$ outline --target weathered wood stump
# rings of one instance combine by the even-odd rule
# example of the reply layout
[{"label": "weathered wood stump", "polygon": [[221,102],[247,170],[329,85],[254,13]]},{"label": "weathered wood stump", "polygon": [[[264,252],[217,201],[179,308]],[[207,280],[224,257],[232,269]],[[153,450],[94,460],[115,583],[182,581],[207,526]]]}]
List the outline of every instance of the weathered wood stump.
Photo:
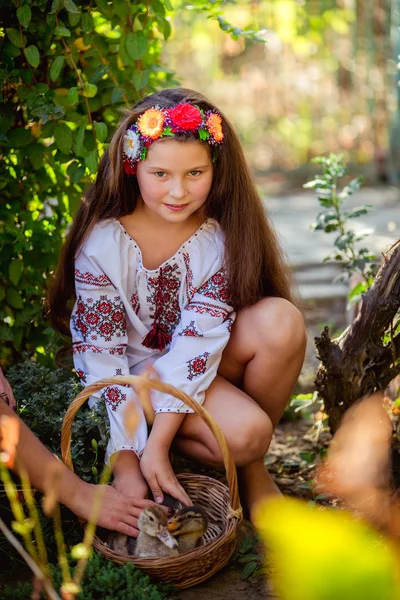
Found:
[{"label": "weathered wood stump", "polygon": [[[317,356],[321,362],[315,381],[316,389],[325,404],[325,411],[329,417],[329,423],[333,432],[337,430],[342,416],[351,405],[363,396],[378,390],[385,389],[390,382],[400,371],[400,332],[396,332],[400,319],[398,313],[400,306],[400,240],[383,257],[383,261],[372,286],[364,296],[360,311],[352,324],[336,340],[329,337],[329,328],[325,327],[320,336],[315,338]],[[384,342],[384,337],[389,335],[390,339]]]}]

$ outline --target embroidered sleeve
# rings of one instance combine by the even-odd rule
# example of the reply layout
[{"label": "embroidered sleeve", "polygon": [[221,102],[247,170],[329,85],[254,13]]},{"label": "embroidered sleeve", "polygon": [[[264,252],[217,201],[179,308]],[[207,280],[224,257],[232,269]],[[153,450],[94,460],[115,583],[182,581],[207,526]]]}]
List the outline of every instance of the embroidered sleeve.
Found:
[{"label": "embroidered sleeve", "polygon": [[[76,300],[71,319],[71,330],[73,345],[73,353],[75,368],[83,383],[87,385],[105,377],[129,374],[129,366],[126,354],[127,341],[126,310],[118,291],[118,287],[112,281],[112,276],[100,271],[100,267],[83,250],[76,261],[75,276]],[[147,440],[147,428],[142,409],[130,387],[116,385],[105,389],[91,397],[90,404],[99,401],[105,401],[110,423],[110,436],[106,456],[107,463],[113,453],[123,449],[133,450],[139,457],[144,448]],[[133,437],[127,432],[124,423],[124,413],[130,403],[133,403],[140,416],[138,427]]]},{"label": "embroidered sleeve", "polygon": [[[226,273],[224,268],[219,268],[205,280],[203,284],[196,290],[189,281],[186,292],[189,300],[181,315],[181,319],[173,334],[170,350],[155,362],[154,366],[161,379],[181,389],[201,404],[204,400],[205,392],[216,376],[222,353],[229,339],[231,327],[235,316],[230,300]],[[152,398],[155,412],[193,412],[183,402],[159,392],[154,392]],[[187,280],[192,276],[189,268]]]}]

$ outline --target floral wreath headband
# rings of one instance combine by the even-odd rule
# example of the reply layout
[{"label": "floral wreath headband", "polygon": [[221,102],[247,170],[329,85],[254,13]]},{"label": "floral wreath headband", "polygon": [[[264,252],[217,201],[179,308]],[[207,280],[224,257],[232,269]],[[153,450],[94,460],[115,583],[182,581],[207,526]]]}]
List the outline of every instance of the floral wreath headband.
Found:
[{"label": "floral wreath headband", "polygon": [[123,160],[124,172],[128,175],[135,175],[138,162],[146,159],[148,149],[155,141],[162,137],[172,137],[176,134],[183,133],[197,133],[200,140],[207,142],[213,149],[213,163],[217,158],[216,147],[223,142],[224,136],[222,129],[222,117],[217,111],[204,111],[197,106],[187,103],[180,103],[171,108],[161,108],[157,106],[147,109],[127,131],[124,137],[123,148]]}]

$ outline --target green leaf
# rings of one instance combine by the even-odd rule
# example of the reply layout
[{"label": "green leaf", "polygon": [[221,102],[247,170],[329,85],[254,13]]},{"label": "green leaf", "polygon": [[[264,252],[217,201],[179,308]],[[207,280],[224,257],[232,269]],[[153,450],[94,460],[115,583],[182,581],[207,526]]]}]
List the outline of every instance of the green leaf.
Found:
[{"label": "green leaf", "polygon": [[84,32],[91,32],[93,29],[93,20],[91,14],[85,11],[82,15],[81,22],[82,28]]},{"label": "green leaf", "polygon": [[32,15],[30,5],[29,7],[28,3],[17,9],[17,17],[21,25],[26,28],[31,20]]},{"label": "green leaf", "polygon": [[14,148],[21,148],[28,145],[34,141],[34,139],[29,130],[24,128],[20,127],[10,131],[8,134],[8,138],[10,146]]},{"label": "green leaf", "polygon": [[68,154],[72,146],[73,137],[71,129],[64,123],[58,123],[55,129],[54,134],[56,146],[65,154]]},{"label": "green leaf", "polygon": [[53,0],[53,1],[50,13],[48,14],[56,14],[59,9],[61,4],[61,0]]},{"label": "green leaf", "polygon": [[64,6],[68,12],[73,13],[80,13],[79,9],[73,1],[74,0],[64,0]]},{"label": "green leaf", "polygon": [[16,286],[17,286],[23,270],[24,264],[22,260],[20,259],[15,259],[13,260],[12,260],[9,266],[9,277],[12,283]]},{"label": "green leaf", "polygon": [[65,27],[61,26],[57,26],[54,31],[54,34],[61,37],[69,37],[71,36],[71,32]]},{"label": "green leaf", "polygon": [[122,98],[124,94],[124,90],[122,88],[116,87],[115,87],[112,92],[112,94],[111,99],[112,103],[116,103]]},{"label": "green leaf", "polygon": [[97,154],[96,150],[94,150],[90,152],[85,156],[85,162],[86,166],[90,172],[91,174],[95,174],[97,171]]},{"label": "green leaf", "polygon": [[25,36],[21,36],[19,31],[16,29],[10,28],[6,28],[6,33],[9,39],[13,45],[21,49],[26,42],[26,38]]},{"label": "green leaf", "polygon": [[84,86],[83,95],[88,98],[92,98],[96,96],[97,92],[97,88],[98,89],[96,85],[85,82]]},{"label": "green leaf", "polygon": [[84,147],[84,139],[85,135],[86,127],[84,124],[79,127],[78,132],[76,137],[75,152],[78,157],[84,157],[87,153],[87,152]]},{"label": "green leaf", "polygon": [[138,91],[146,87],[148,83],[149,79],[150,72],[147,68],[147,70],[134,72],[134,73],[132,77],[132,81],[135,87]]},{"label": "green leaf", "polygon": [[78,89],[77,87],[73,87],[69,89],[67,96],[67,101],[70,106],[74,106],[73,105],[78,103],[79,101]]},{"label": "green leaf", "polygon": [[107,125],[103,122],[98,122],[94,121],[94,127],[96,135],[98,141],[102,143],[107,139],[107,132],[108,134]]},{"label": "green leaf", "polygon": [[64,56],[57,56],[53,61],[50,68],[50,77],[52,81],[55,81],[59,76],[64,65],[65,60]]},{"label": "green leaf", "polygon": [[169,11],[173,11],[173,7],[170,1],[171,0],[164,0],[164,4],[166,9]]},{"label": "green leaf", "polygon": [[71,27],[75,27],[79,22],[81,18],[81,13],[75,13],[69,12],[68,15],[68,20]]},{"label": "green leaf", "polygon": [[15,289],[11,288],[8,288],[6,294],[6,301],[10,307],[17,309],[22,309],[24,305],[22,299],[20,295]]},{"label": "green leaf", "polygon": [[141,59],[146,54],[148,46],[148,42],[145,33],[142,31],[138,31],[136,32],[128,34],[125,39],[125,44],[126,50],[129,55],[132,59],[137,60]]},{"label": "green leaf", "polygon": [[24,53],[27,60],[30,65],[35,68],[39,66],[40,62],[40,55],[37,47],[33,45],[31,45],[26,48],[24,48]]},{"label": "green leaf", "polygon": [[248,579],[254,572],[257,568],[258,568],[259,564],[258,562],[250,562],[248,563],[247,563],[243,570],[241,575],[243,580]]},{"label": "green leaf", "polygon": [[108,65],[100,64],[95,70],[91,77],[90,77],[89,81],[91,84],[95,84],[103,78],[103,77],[108,71],[109,70]]},{"label": "green leaf", "polygon": [[77,161],[73,161],[68,165],[67,172],[68,177],[69,177],[72,184],[76,184],[77,183],[81,180],[85,173],[85,167],[81,165],[79,165]]}]

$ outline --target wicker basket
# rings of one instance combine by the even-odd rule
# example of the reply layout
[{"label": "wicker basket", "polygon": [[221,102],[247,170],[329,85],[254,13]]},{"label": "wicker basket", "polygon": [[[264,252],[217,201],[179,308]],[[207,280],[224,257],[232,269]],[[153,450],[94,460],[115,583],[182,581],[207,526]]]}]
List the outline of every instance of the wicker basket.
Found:
[{"label": "wicker basket", "polygon": [[[210,577],[227,564],[234,550],[237,528],[242,518],[242,511],[239,498],[236,469],[224,435],[218,425],[204,408],[180,390],[159,381],[137,376],[117,376],[101,380],[87,387],[73,400],[68,409],[63,422],[61,447],[63,460],[69,468],[73,469],[70,450],[72,425],[75,415],[79,409],[90,396],[104,387],[111,385],[131,385],[143,402],[143,390],[149,394],[149,389],[156,389],[172,395],[181,400],[196,412],[208,425],[216,438],[222,453],[227,477],[228,487],[215,479],[202,475],[180,474],[177,478],[195,504],[204,507],[208,515],[209,525],[203,539],[203,544],[191,552],[176,557],[166,558],[142,558],[120,555],[109,548],[99,537],[95,537],[93,545],[103,556],[117,563],[133,562],[136,566],[146,571],[148,575],[181,588],[186,588],[200,583]],[[146,419],[149,415],[149,404],[145,409]]]}]

